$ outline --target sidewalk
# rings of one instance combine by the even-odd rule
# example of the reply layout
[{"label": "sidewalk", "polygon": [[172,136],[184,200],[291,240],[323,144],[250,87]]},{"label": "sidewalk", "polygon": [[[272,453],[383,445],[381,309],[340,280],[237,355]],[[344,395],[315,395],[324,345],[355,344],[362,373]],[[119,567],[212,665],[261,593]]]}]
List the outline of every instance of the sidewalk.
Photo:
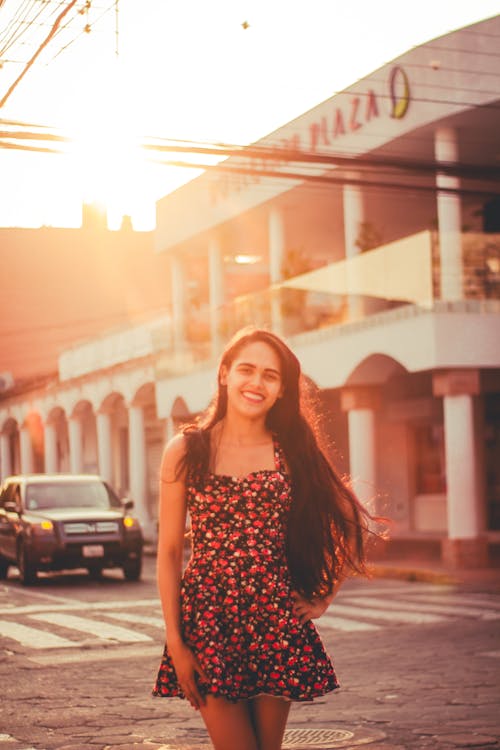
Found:
[{"label": "sidewalk", "polygon": [[489,585],[498,586],[500,592],[500,553],[498,546],[490,545],[488,563],[485,567],[477,568],[456,567],[444,563],[441,557],[441,545],[438,539],[394,538],[384,545],[376,546],[369,554],[369,562],[374,577],[423,582],[447,585]]},{"label": "sidewalk", "polygon": [[393,559],[387,558],[371,562],[369,566],[374,578],[383,578],[432,583],[446,585],[471,584],[495,584],[500,588],[500,566],[493,564],[487,568],[467,569],[456,569],[445,566],[440,561],[433,558],[397,558]]}]

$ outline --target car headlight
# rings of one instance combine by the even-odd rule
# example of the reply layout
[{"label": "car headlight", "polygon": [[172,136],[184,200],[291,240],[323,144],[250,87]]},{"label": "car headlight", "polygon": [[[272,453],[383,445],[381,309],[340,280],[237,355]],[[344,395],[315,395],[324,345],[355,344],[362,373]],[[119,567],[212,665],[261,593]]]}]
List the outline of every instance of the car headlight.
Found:
[{"label": "car headlight", "polygon": [[139,523],[136,519],[131,516],[125,516],[123,520],[124,527],[128,530],[137,529],[139,528]]},{"label": "car headlight", "polygon": [[32,533],[38,536],[42,536],[46,535],[49,536],[54,534],[54,526],[52,522],[48,520],[43,520],[42,522],[31,524]]}]

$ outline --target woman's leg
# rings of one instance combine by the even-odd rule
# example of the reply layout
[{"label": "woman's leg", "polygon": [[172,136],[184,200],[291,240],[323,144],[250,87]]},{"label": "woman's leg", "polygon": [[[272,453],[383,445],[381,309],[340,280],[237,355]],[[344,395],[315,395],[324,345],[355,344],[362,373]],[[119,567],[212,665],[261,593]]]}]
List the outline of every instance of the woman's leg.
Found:
[{"label": "woman's leg", "polygon": [[200,712],[205,723],[215,750],[260,750],[256,738],[248,701],[230,702],[221,697],[207,696],[205,705],[200,707]]},{"label": "woman's leg", "polygon": [[290,708],[290,702],[281,698],[264,695],[253,698],[250,702],[250,710],[257,740],[257,744],[258,750],[281,750],[282,742]]}]

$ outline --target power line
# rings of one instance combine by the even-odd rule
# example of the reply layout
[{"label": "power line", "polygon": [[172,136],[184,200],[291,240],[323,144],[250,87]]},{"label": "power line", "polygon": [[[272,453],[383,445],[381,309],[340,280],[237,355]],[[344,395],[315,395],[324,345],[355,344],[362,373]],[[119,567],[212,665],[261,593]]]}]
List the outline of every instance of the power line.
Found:
[{"label": "power line", "polygon": [[[0,44],[4,44],[4,46],[0,48],[0,55],[4,54],[12,43],[11,41],[18,31],[21,29],[26,17],[31,9],[35,6],[37,0],[25,0],[18,9],[16,13],[0,37]],[[23,13],[24,8],[25,10],[24,16],[22,18],[18,17]],[[6,42],[3,41],[7,38]]]},{"label": "power line", "polygon": [[[72,39],[65,45],[49,60],[47,64],[49,64],[55,60],[60,54],[64,52],[75,42],[83,35],[89,33],[99,22],[106,14],[113,10],[114,4],[118,0],[113,0],[113,3],[104,10],[92,23],[86,24],[83,30],[81,31]],[[71,21],[64,27],[65,28],[71,24]]]},{"label": "power line", "polygon": [[474,190],[470,189],[445,187],[434,185],[420,185],[400,183],[393,183],[382,181],[374,181],[359,179],[354,179],[350,177],[335,177],[328,174],[315,174],[287,172],[266,169],[237,167],[226,164],[207,165],[195,164],[188,162],[171,161],[162,163],[171,166],[223,172],[238,174],[251,175],[303,182],[315,182],[333,185],[347,185],[367,187],[386,188],[400,190],[409,190],[413,192],[444,193],[451,195],[472,195],[478,197],[494,197],[500,194],[500,188],[495,190]]},{"label": "power line", "polygon": [[61,12],[56,19],[49,33],[30,59],[21,73],[14,82],[13,82],[4,96],[0,101],[0,108],[4,105],[12,93],[38,57],[56,33],[62,20],[76,4],[78,0],[70,0],[69,4]]},{"label": "power line", "polygon": [[[235,159],[255,159],[281,163],[299,163],[313,166],[318,165],[351,169],[382,169],[435,175],[436,171],[453,176],[485,180],[500,180],[500,166],[489,164],[479,164],[414,160],[390,157],[362,156],[354,154],[343,154],[328,152],[320,152],[258,144],[245,145],[221,142],[215,143],[150,137],[141,145],[144,150],[157,153],[182,153],[221,157],[231,157]],[[22,130],[0,130],[0,148],[7,142],[9,147],[17,147],[13,140],[50,142],[54,144],[71,142],[67,134],[52,133],[47,129],[42,132]],[[197,168],[206,168],[211,165],[205,165]],[[30,150],[37,147],[29,146]],[[0,118],[0,127],[3,122]]]},{"label": "power line", "polygon": [[[327,186],[336,186],[350,185],[387,191],[399,191],[403,190],[416,195],[422,193],[437,194],[438,192],[466,197],[491,198],[499,195],[498,188],[489,189],[464,187],[444,188],[435,184],[421,184],[375,179],[364,179],[332,174],[287,171],[263,167],[253,163],[244,164],[225,161],[218,164],[195,163],[176,160],[161,161],[156,158],[155,163],[184,169],[188,168],[204,171],[211,171],[270,178],[277,180],[292,181],[300,183],[315,183]],[[327,164],[334,167],[339,166],[358,171],[358,164],[362,169],[375,168],[379,177],[381,168],[420,172],[423,176],[434,175],[438,172],[484,181],[493,180],[495,185],[499,182],[500,168],[495,167],[441,163],[395,162],[388,159],[372,159],[341,156],[322,156],[315,154],[288,152],[281,152],[277,149],[250,150],[237,153],[229,152],[233,157],[240,158],[276,159],[280,162],[297,163],[303,161],[314,168]],[[164,151],[213,154],[221,155],[221,150],[196,147],[182,147],[178,146],[165,146]],[[55,154],[59,153],[54,149],[23,145],[23,149]],[[0,147],[17,147],[0,142]],[[313,161],[312,165],[307,163]]]}]

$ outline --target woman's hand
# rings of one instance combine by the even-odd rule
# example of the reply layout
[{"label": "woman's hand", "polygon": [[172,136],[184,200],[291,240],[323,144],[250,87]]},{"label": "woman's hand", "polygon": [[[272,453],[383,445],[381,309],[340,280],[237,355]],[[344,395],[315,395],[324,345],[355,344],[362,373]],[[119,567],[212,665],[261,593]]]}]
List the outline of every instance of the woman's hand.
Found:
[{"label": "woman's hand", "polygon": [[309,620],[319,618],[327,609],[331,601],[330,597],[307,599],[302,596],[296,591],[292,591],[293,607],[293,613],[299,620],[301,624],[305,624]]},{"label": "woman's hand", "polygon": [[184,644],[179,644],[173,649],[169,646],[170,653],[180,688],[186,698],[195,709],[199,709],[201,705],[205,705],[205,698],[200,693],[196,681],[196,673],[204,682],[209,682],[209,679],[201,667],[197,659],[191,650]]}]

